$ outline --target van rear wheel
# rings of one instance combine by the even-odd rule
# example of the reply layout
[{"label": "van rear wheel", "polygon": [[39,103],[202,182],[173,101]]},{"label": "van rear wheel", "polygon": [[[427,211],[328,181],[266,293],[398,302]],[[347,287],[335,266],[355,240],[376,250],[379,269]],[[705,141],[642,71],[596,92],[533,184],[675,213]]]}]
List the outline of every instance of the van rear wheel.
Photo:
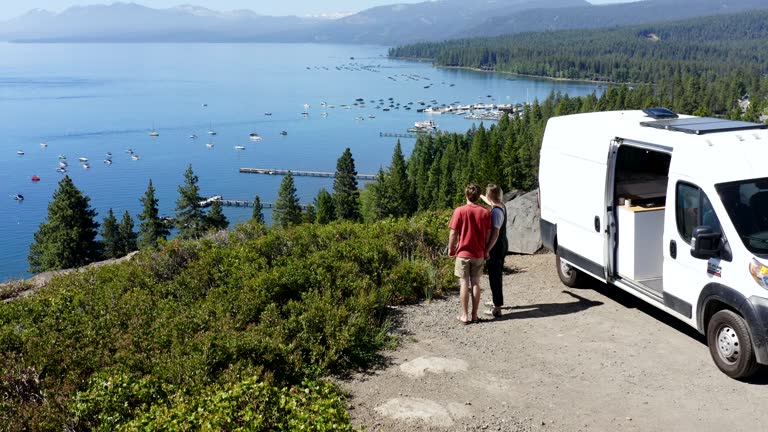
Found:
[{"label": "van rear wheel", "polygon": [[737,379],[747,378],[754,374],[760,367],[756,360],[750,335],[745,321],[741,316],[730,310],[721,310],[712,316],[707,328],[707,342],[712,358],[719,369],[728,376]]},{"label": "van rear wheel", "polygon": [[556,256],[556,262],[557,272],[559,277],[563,284],[569,287],[576,287],[580,285],[584,278],[584,276],[582,272],[572,266],[564,260],[562,260],[560,256]]}]

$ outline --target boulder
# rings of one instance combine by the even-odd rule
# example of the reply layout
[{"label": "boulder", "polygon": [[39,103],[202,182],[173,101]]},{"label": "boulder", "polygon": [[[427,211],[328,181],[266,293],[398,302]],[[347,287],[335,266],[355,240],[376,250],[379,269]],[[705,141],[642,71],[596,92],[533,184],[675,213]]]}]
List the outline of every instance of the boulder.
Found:
[{"label": "boulder", "polygon": [[507,211],[507,225],[506,229],[508,244],[508,252],[522,254],[535,254],[542,248],[542,244],[540,228],[540,213],[538,203],[538,190],[534,190],[511,201],[505,204]]},{"label": "boulder", "polygon": [[513,190],[508,192],[504,193],[502,200],[503,203],[506,203],[515,199],[525,194],[525,192],[518,190]]}]

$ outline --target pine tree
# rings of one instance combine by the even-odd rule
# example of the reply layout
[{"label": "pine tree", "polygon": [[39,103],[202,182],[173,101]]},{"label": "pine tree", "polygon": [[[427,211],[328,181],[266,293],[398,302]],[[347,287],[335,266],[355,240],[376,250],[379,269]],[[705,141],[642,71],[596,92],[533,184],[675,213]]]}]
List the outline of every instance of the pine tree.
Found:
[{"label": "pine tree", "polygon": [[207,230],[224,230],[229,226],[229,222],[224,214],[223,214],[221,202],[217,200],[212,203],[210,211],[207,217]]},{"label": "pine tree", "polygon": [[357,173],[350,148],[346,148],[342,156],[338,159],[334,182],[334,202],[338,219],[356,221],[360,220],[361,215],[360,210],[359,191],[357,185]]},{"label": "pine tree", "polygon": [[260,199],[259,195],[256,195],[254,199],[254,204],[253,209],[252,218],[256,223],[264,225],[265,223],[265,218],[263,212],[263,206]]},{"label": "pine tree", "polygon": [[119,239],[119,255],[114,258],[126,255],[137,250],[138,246],[137,242],[138,236],[134,229],[134,221],[128,211],[125,211],[118,227]]},{"label": "pine tree", "polygon": [[292,174],[289,172],[282,180],[273,212],[273,220],[275,224],[284,228],[289,226],[301,224],[302,220],[302,214]]},{"label": "pine tree", "polygon": [[316,213],[314,205],[310,204],[306,206],[306,207],[303,214],[303,222],[305,223],[312,224],[315,222],[316,218]]},{"label": "pine tree", "polygon": [[103,220],[101,227],[100,234],[102,238],[102,244],[103,256],[108,259],[119,258],[121,247],[119,227],[113,212],[112,208],[110,208],[107,215]]},{"label": "pine tree", "polygon": [[336,214],[334,202],[332,195],[325,189],[321,187],[314,202],[314,206],[316,209],[316,222],[324,225],[336,220]]},{"label": "pine tree", "polygon": [[400,141],[398,140],[393,153],[392,160],[386,180],[387,191],[391,205],[387,212],[388,215],[397,217],[410,216],[415,212],[415,195],[409,179],[407,165],[401,147]]},{"label": "pine tree", "polygon": [[159,239],[166,239],[170,232],[163,220],[159,216],[158,204],[159,200],[155,196],[155,191],[151,178],[148,187],[144,195],[140,200],[143,207],[142,213],[137,216],[141,222],[139,228],[139,244],[141,248],[152,247],[157,243]]},{"label": "pine tree", "polygon": [[28,258],[31,272],[35,273],[44,271],[78,267],[99,259],[99,244],[96,240],[99,225],[95,220],[97,213],[89,206],[90,198],[82,194],[76,187],[69,176],[65,176],[59,183],[59,187],[54,193],[48,208],[48,213],[46,221],[40,224],[38,231],[34,235],[34,241],[30,247],[30,252]]},{"label": "pine tree", "polygon": [[203,199],[199,191],[198,178],[194,173],[190,164],[184,174],[185,182],[178,187],[179,197],[176,203],[176,225],[179,230],[179,237],[186,239],[193,238],[198,238],[205,233],[207,225],[206,215],[200,203]]}]

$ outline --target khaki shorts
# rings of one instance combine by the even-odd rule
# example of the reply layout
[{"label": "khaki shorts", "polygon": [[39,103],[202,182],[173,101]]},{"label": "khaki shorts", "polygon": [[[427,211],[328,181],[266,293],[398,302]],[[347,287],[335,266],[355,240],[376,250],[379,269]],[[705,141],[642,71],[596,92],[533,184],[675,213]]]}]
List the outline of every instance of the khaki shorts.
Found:
[{"label": "khaki shorts", "polygon": [[483,258],[465,258],[457,257],[455,261],[455,268],[454,272],[455,276],[462,278],[469,277],[476,280],[482,276],[483,268],[485,261]]}]

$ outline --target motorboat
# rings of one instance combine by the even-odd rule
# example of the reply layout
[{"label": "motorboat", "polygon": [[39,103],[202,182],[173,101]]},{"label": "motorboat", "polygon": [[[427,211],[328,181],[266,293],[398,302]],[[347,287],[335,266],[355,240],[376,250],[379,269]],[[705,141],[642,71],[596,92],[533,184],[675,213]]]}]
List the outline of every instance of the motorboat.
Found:
[{"label": "motorboat", "polygon": [[208,148],[212,148],[216,145],[214,143],[210,142],[206,144],[206,147]]},{"label": "motorboat", "polygon": [[88,162],[88,158],[82,157],[81,156],[78,160],[81,162]]},{"label": "motorboat", "polygon": [[266,116],[270,116],[273,114],[270,112],[265,112],[264,115]]},{"label": "motorboat", "polygon": [[35,175],[34,174],[31,178],[31,181],[35,182],[39,182],[41,180],[39,176]]},{"label": "motorboat", "polygon": [[193,134],[188,137],[193,140],[198,139],[198,136],[195,134]]},{"label": "motorboat", "polygon": [[364,118],[362,117],[356,117],[356,119],[354,120],[359,121],[364,121]]},{"label": "motorboat", "polygon": [[25,154],[26,153],[22,150],[17,150],[17,155],[21,155],[20,156]]},{"label": "motorboat", "polygon": [[114,162],[110,159],[105,159],[104,162],[106,165],[110,165]]},{"label": "motorboat", "polygon": [[217,135],[217,132],[213,130],[212,123],[213,122],[209,123],[209,128],[208,135],[213,136]]},{"label": "motorboat", "polygon": [[131,150],[130,148],[126,150],[126,153],[131,154],[135,153],[134,152],[132,148]]},{"label": "motorboat", "polygon": [[258,134],[254,132],[254,133],[249,134],[249,137],[251,141],[261,141],[262,139],[262,137]]},{"label": "motorboat", "polygon": [[68,163],[64,161],[60,161],[59,163],[59,167],[62,168],[66,168],[68,165]]},{"label": "motorboat", "polygon": [[40,145],[40,147],[44,148],[48,147],[48,143],[46,142],[41,142]]},{"label": "motorboat", "polygon": [[59,155],[58,158],[60,160],[65,160],[68,158],[64,155]]},{"label": "motorboat", "polygon": [[105,156],[108,158],[112,158],[113,154],[111,152],[107,152]]},{"label": "motorboat", "polygon": [[244,150],[247,148],[244,146],[240,145],[233,147],[237,150]]},{"label": "motorboat", "polygon": [[280,135],[285,136],[289,135],[288,134],[288,132],[284,130],[280,132]]},{"label": "motorboat", "polygon": [[20,194],[15,194],[14,197],[15,200],[18,201],[22,201],[24,200],[24,196]]},{"label": "motorboat", "polygon": [[376,117],[373,115],[369,115],[368,117],[369,119],[373,119]]},{"label": "motorboat", "polygon": [[66,168],[62,167],[58,167],[56,171],[60,173],[65,173],[67,171]]},{"label": "motorboat", "polygon": [[140,156],[135,154],[134,154],[130,157],[135,161],[140,160]]},{"label": "motorboat", "polygon": [[90,164],[88,163],[84,163],[83,162],[82,167],[86,169],[90,168]]},{"label": "motorboat", "polygon": [[152,137],[159,137],[159,133],[155,131],[153,131],[149,133],[149,136]]}]

